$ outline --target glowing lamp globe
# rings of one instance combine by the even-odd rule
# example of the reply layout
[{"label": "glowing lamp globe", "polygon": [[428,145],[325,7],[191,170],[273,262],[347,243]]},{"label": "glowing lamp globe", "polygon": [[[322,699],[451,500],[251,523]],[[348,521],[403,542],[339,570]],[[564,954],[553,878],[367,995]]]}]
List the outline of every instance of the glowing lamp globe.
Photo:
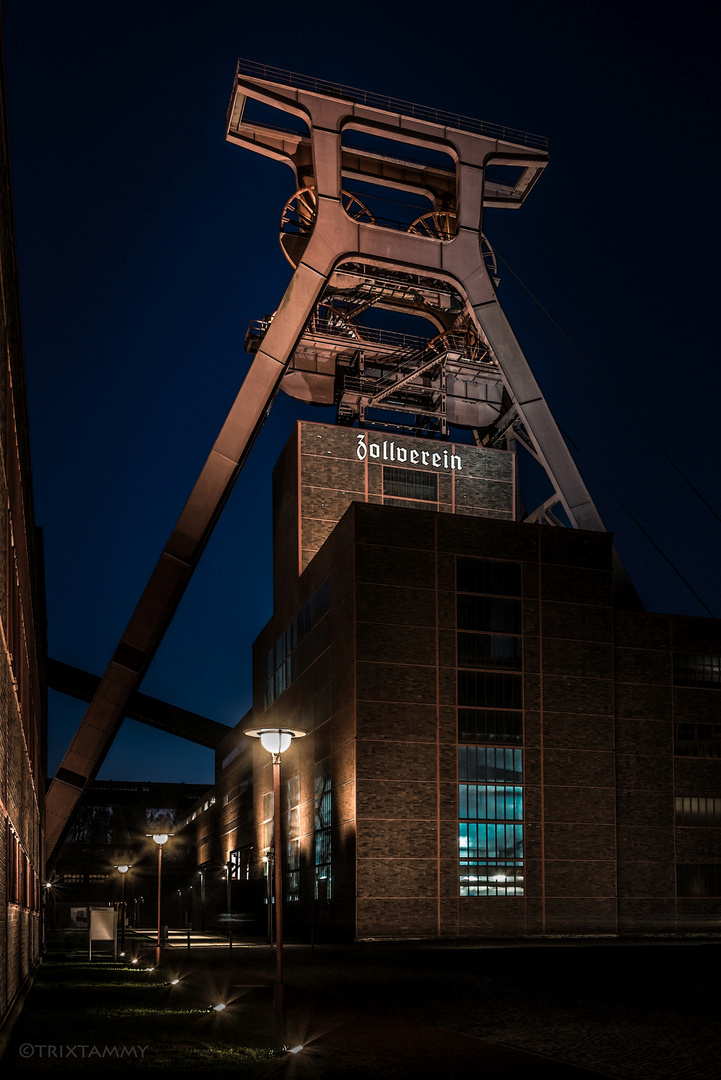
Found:
[{"label": "glowing lamp globe", "polygon": [[269,753],[274,754],[282,753],[286,751],[290,745],[292,740],[292,735],[288,732],[280,730],[264,731],[260,736],[261,744]]},{"label": "glowing lamp globe", "polygon": [[260,739],[262,746],[273,756],[279,756],[287,750],[294,738],[301,738],[308,734],[305,730],[284,728],[261,728],[245,730],[244,734]]}]

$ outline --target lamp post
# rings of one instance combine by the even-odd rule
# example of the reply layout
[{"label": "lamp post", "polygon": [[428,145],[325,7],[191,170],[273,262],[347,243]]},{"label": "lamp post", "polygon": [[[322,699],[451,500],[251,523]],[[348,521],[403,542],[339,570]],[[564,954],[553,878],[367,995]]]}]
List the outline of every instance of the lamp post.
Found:
[{"label": "lamp post", "polygon": [[229,854],[225,869],[226,901],[226,915],[228,931],[229,947],[232,948],[232,930],[231,907],[231,870],[232,866]]},{"label": "lamp post", "polygon": [[244,731],[246,735],[260,739],[262,746],[272,755],[273,769],[274,812],[274,853],[276,954],[276,982],[274,988],[274,998],[276,1021],[282,1022],[284,1011],[284,996],[282,958],[282,877],[283,867],[281,839],[281,807],[280,802],[281,756],[290,746],[294,738],[302,738],[308,733],[303,730],[277,727],[251,729]]},{"label": "lamp post", "polygon": [[158,872],[157,935],[156,958],[156,967],[159,966],[161,958],[161,892],[162,870],[162,862],[163,846],[173,834],[161,833],[154,834],[145,834],[151,837],[158,846]]},{"label": "lamp post", "polygon": [[125,912],[125,876],[133,864],[120,864],[113,867],[121,873],[121,950],[124,950],[125,923],[126,919]]}]

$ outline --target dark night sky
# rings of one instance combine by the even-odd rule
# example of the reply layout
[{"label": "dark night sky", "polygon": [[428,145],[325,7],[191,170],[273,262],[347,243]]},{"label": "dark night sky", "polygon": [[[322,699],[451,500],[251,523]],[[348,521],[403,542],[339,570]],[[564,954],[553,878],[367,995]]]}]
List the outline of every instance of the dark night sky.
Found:
[{"label": "dark night sky", "polygon": [[[242,345],[248,321],[275,309],[291,273],[277,242],[279,212],[294,188],[290,169],[225,143],[224,121],[237,55],[549,136],[551,163],[523,209],[488,213],[483,228],[499,252],[611,387],[604,386],[506,271],[498,294],[562,429],[575,442],[577,462],[648,610],[707,614],[623,508],[624,503],[715,614],[721,615],[720,526],[626,410],[630,410],[720,515],[718,313],[719,18],[710,4],[642,0],[417,6],[374,2],[346,5],[249,5],[227,0],[3,0],[3,26],[37,518],[45,536],[50,656],[98,673],[103,671],[250,364]],[[271,614],[269,476],[301,407],[280,395],[142,688],[145,692],[233,725],[250,706],[251,643]],[[127,720],[101,772],[101,778],[212,781],[212,754]],[[50,694],[50,767],[53,772],[84,710],[81,704]]]}]

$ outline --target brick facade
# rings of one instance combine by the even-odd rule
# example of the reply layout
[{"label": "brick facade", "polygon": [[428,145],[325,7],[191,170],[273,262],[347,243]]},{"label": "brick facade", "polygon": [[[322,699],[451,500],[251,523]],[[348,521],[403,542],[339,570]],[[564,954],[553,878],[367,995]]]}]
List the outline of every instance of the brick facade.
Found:
[{"label": "brick facade", "polygon": [[[360,480],[348,480],[366,464],[352,458],[359,432],[303,423],[296,428],[275,470],[275,613],[255,644],[253,726],[285,726],[309,731],[283,755],[283,854],[297,869],[286,874],[285,921],[299,932],[330,932],[356,938],[671,934],[715,931],[721,907],[712,879],[721,860],[721,758],[688,756],[683,740],[694,725],[715,722],[721,686],[684,686],[674,681],[674,655],[721,656],[720,623],[620,609],[614,588],[613,551],[609,535],[529,525],[512,520],[512,463],[508,470],[507,517],[480,500],[473,514],[447,504],[433,512],[374,501]],[[517,568],[519,624],[517,738],[522,755],[523,829],[522,882],[516,887],[488,885],[509,876],[464,878],[460,826],[460,744],[485,745],[489,737],[459,736],[465,662],[460,658],[459,566],[473,561]],[[253,777],[253,875],[263,875],[262,856],[271,845],[272,773],[268,754],[236,733],[240,757]],[[719,822],[677,820],[676,799],[703,799],[707,814],[718,805]],[[677,869],[692,882],[677,896]],[[485,464],[495,477],[498,463],[490,457]],[[315,495],[308,498],[306,479],[312,477]],[[321,501],[327,517],[318,533]],[[493,659],[480,667],[494,674]]]},{"label": "brick facade", "polygon": [[39,959],[41,948],[41,908],[44,873],[43,833],[46,720],[44,667],[45,647],[45,622],[40,541],[34,525],[27,415],[7,138],[7,123],[3,99],[0,110],[0,250],[2,301],[0,308],[3,368],[0,384],[0,556],[0,878],[0,1053],[4,1042],[3,1026]]}]

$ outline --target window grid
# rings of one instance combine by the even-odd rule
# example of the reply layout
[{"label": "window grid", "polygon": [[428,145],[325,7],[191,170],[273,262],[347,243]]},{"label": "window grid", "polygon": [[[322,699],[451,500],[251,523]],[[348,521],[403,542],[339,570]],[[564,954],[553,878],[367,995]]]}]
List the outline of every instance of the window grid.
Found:
[{"label": "window grid", "polygon": [[523,763],[521,749],[491,747],[459,746],[459,892],[462,897],[519,896],[524,894],[523,855]]},{"label": "window grid", "polygon": [[458,671],[457,694],[459,743],[465,739],[498,745],[459,745],[458,771],[459,861],[459,892],[461,897],[507,897],[524,895],[523,832],[523,752],[512,744],[522,743],[523,728],[521,564],[511,561],[458,557],[456,561],[457,614],[456,633]]},{"label": "window grid", "polygon": [[285,821],[285,863],[284,870],[285,892],[285,899],[291,902],[300,901],[300,778],[297,773],[283,785],[282,802],[286,806]]},{"label": "window grid", "polygon": [[516,637],[507,635],[480,633],[457,632],[458,652],[458,666],[463,667],[500,668],[520,670],[522,665],[522,640],[520,636]]},{"label": "window grid", "polygon": [[674,723],[674,754],[678,756],[711,758],[721,758],[721,723]]},{"label": "window grid", "polygon": [[331,898],[332,876],[332,845],[331,822],[332,806],[330,758],[326,758],[316,764],[315,784],[314,877],[314,899],[319,900]]},{"label": "window grid", "polygon": [[710,864],[677,864],[677,897],[682,898],[721,897],[721,863],[712,863]]},{"label": "window grid", "polygon": [[384,466],[383,471],[383,490],[384,502],[393,505],[409,506],[414,509],[419,502],[427,504],[429,509],[436,508],[438,504],[438,476],[434,473],[411,469],[406,469]]},{"label": "window grid", "polygon": [[717,826],[721,825],[721,798],[677,796],[675,800],[675,821],[677,825],[698,827]]},{"label": "window grid", "polygon": [[460,593],[481,593],[499,596],[521,597],[521,563],[502,560],[483,559],[467,557],[458,557],[456,562],[457,588]]},{"label": "window grid", "polygon": [[266,674],[264,690],[264,707],[268,708],[314,661],[330,643],[330,624],[326,616],[330,609],[330,583],[327,579],[320,587],[268,652],[266,659]]},{"label": "window grid", "polygon": [[523,715],[521,711],[514,712],[507,710],[458,708],[458,736],[460,740],[505,744],[521,744],[523,737]]},{"label": "window grid", "polygon": [[674,684],[682,686],[721,687],[721,656],[700,654],[674,653]]}]

